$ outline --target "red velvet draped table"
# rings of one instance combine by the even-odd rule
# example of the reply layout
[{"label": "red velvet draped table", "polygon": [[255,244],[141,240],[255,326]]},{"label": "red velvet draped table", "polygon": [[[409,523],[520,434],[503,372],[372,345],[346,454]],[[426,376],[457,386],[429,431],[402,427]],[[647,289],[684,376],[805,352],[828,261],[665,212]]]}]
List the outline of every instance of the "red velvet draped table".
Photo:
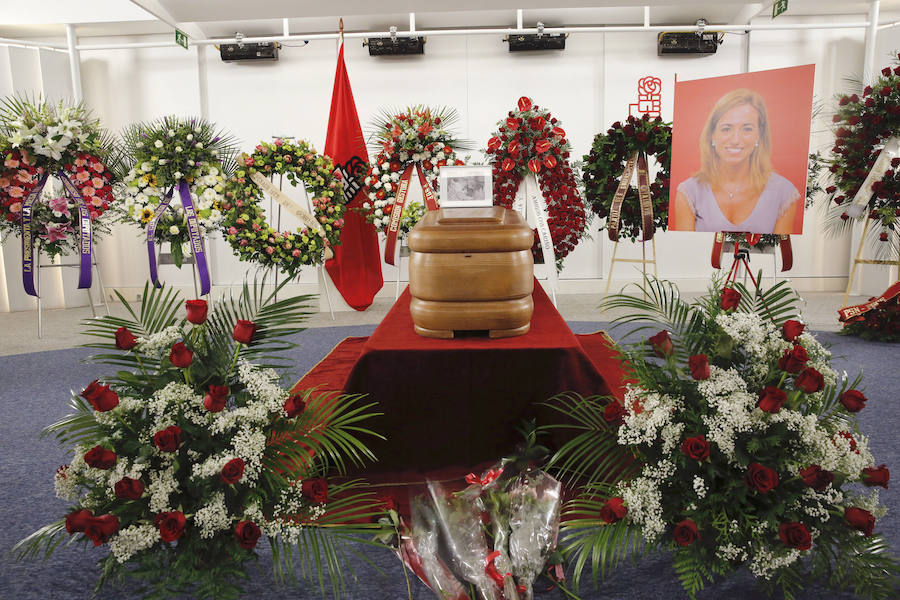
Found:
[{"label": "red velvet draped table", "polygon": [[524,419],[550,416],[548,409],[538,404],[561,392],[570,391],[584,395],[601,394],[622,395],[621,370],[604,332],[586,335],[572,333],[539,284],[535,281],[533,318],[530,332],[522,336],[496,339],[475,335],[446,340],[422,337],[414,333],[409,309],[410,294],[407,288],[369,338],[346,338],[293,388],[297,390],[315,388],[366,394],[384,415],[368,425],[388,439],[383,442],[369,444],[379,461],[368,472],[425,472],[451,466],[472,466],[506,456],[522,438],[515,429]]}]

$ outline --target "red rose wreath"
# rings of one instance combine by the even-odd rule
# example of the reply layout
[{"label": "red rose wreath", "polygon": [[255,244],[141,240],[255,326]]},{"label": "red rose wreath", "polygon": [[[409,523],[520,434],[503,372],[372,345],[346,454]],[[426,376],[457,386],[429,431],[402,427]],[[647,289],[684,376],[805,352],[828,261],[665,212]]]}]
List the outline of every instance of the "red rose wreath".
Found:
[{"label": "red rose wreath", "polygon": [[[493,204],[511,208],[522,180],[529,171],[535,174],[548,207],[548,223],[558,269],[561,270],[563,260],[574,248],[585,234],[586,214],[583,201],[578,192],[574,173],[568,162],[571,147],[563,130],[547,110],[541,109],[527,97],[520,97],[516,110],[509,112],[507,118],[498,122],[499,128],[489,140],[486,153],[493,164]],[[537,231],[535,231],[535,243],[532,250],[537,261],[543,256]]]},{"label": "red rose wreath", "polygon": [[866,87],[861,97],[856,94],[840,97],[837,111],[833,118],[835,129],[835,142],[830,159],[826,161],[835,183],[826,189],[831,215],[827,225],[840,232],[846,230],[853,219],[870,219],[875,227],[868,229],[875,239],[892,244],[895,256],[900,241],[900,150],[897,143],[900,139],[900,66],[883,69],[877,81]]}]

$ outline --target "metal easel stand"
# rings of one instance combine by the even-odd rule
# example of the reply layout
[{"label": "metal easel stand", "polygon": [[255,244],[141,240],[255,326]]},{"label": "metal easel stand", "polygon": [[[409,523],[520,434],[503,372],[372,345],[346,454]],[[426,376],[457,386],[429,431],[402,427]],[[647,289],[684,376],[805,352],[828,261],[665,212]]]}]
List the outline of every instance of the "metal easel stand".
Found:
[{"label": "metal easel stand", "polygon": [[[79,268],[79,264],[55,264],[41,265],[41,252],[35,252],[36,270],[35,290],[37,294],[38,330],[38,338],[42,339],[43,335],[42,326],[42,300],[40,294],[40,277],[41,269],[70,267],[75,268]],[[105,289],[96,255],[92,249],[92,267],[96,275],[100,290],[101,297],[107,316],[109,316],[110,312]],[[86,291],[93,318],[97,317],[96,307],[100,304],[95,304],[91,294],[91,288],[87,288]]]},{"label": "metal easel stand", "polygon": [[[616,262],[631,263],[636,263],[641,264],[643,277],[646,278],[647,274],[647,264],[653,264],[653,276],[657,278],[657,268],[655,242],[655,237],[650,239],[652,254],[652,258],[648,259],[646,250],[647,242],[641,241],[642,255],[642,259],[621,258],[617,258],[617,253],[619,241],[615,242],[609,270],[606,288],[604,293],[604,297],[608,296],[612,280],[613,270]],[[647,298],[645,290],[643,298]]]},{"label": "metal easel stand", "polygon": [[[199,299],[200,297],[195,260],[193,254],[183,258],[182,265],[186,264],[190,264],[192,268],[192,277],[194,292],[194,298]],[[160,246],[157,246],[156,252],[157,256],[156,262],[159,268],[165,264],[173,264],[168,262],[164,263],[161,260],[162,254],[162,250]]]},{"label": "metal easel stand", "polygon": [[[773,282],[778,282],[778,270],[777,257],[773,247],[770,252],[768,251],[758,251],[754,253],[739,247],[739,251],[745,251],[746,255],[740,263],[738,270],[738,274],[743,273],[743,283],[746,288],[748,275],[749,273],[752,278],[752,274],[749,269],[750,257],[754,254],[770,254],[773,261]],[[724,247],[725,252],[729,252],[734,253],[734,244]],[[789,277],[784,279],[789,281]]]},{"label": "metal easel stand", "polygon": [[900,254],[896,259],[892,260],[861,259],[863,248],[866,241],[866,237],[871,220],[866,217],[865,223],[856,255],[841,306],[843,307],[847,306],[848,297],[854,280],[856,271],[859,264],[867,264],[896,266],[900,272]]}]

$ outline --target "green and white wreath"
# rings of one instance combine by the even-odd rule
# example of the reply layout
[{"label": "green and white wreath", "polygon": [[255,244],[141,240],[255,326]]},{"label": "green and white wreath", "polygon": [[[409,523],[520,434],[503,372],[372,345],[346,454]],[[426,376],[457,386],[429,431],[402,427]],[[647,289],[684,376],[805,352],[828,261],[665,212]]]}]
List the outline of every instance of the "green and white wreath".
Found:
[{"label": "green and white wreath", "polygon": [[120,221],[137,225],[144,231],[157,216],[160,206],[167,194],[173,195],[167,211],[160,217],[155,232],[155,243],[170,242],[175,265],[181,267],[184,250],[189,246],[188,220],[178,193],[174,189],[182,179],[187,182],[202,234],[206,236],[219,229],[224,218],[222,207],[225,181],[234,169],[234,139],[204,119],[167,116],[155,121],[132,125],[123,133],[126,172],[122,178]]},{"label": "green and white wreath", "polygon": [[[255,262],[265,266],[274,266],[293,277],[302,266],[321,264],[330,256],[330,248],[339,244],[341,229],[343,225],[346,202],[339,179],[334,176],[334,164],[331,158],[318,154],[309,142],[277,139],[273,143],[261,142],[252,155],[242,155],[239,168],[227,183],[224,193],[224,220],[225,238],[241,261]],[[305,187],[311,199],[314,215],[307,213],[283,197],[278,201],[290,203],[286,206],[304,222],[296,232],[279,232],[267,223],[260,201],[263,196],[263,187],[269,187],[268,177],[276,174],[284,176],[292,185]],[[277,189],[273,186],[267,191],[277,196]]]}]

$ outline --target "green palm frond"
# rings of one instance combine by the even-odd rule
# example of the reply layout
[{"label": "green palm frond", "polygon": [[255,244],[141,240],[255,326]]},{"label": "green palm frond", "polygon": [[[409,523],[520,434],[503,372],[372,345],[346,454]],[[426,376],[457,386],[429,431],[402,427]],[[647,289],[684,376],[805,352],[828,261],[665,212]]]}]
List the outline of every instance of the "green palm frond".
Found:
[{"label": "green palm frond", "polygon": [[578,589],[585,567],[590,563],[594,587],[627,557],[634,561],[652,549],[643,542],[640,528],[628,524],[625,519],[608,525],[597,516],[604,502],[593,498],[584,497],[570,501],[564,513],[564,523],[560,531],[560,546],[573,571],[573,588]]},{"label": "green palm frond", "polygon": [[370,412],[375,403],[363,404],[364,395],[348,395],[331,392],[316,393],[313,389],[301,392],[307,405],[306,410],[296,419],[285,419],[275,425],[273,439],[267,449],[263,459],[264,465],[290,471],[295,477],[304,477],[309,473],[313,463],[312,457],[317,457],[323,464],[332,466],[342,474],[347,472],[347,461],[357,468],[377,459],[362,439],[366,437],[385,439],[380,435],[362,426],[364,422],[383,413]]},{"label": "green palm frond", "polygon": [[73,412],[56,422],[48,426],[42,431],[41,436],[54,435],[63,445],[90,446],[96,444],[104,436],[95,417],[93,407],[84,399],[72,392],[70,396],[69,407]]},{"label": "green palm frond", "polygon": [[600,306],[601,310],[625,309],[626,314],[612,319],[614,326],[625,324],[638,324],[631,331],[658,330],[660,325],[668,330],[676,346],[676,357],[684,359],[695,352],[697,344],[704,330],[703,324],[706,317],[702,311],[682,298],[676,284],[647,275],[643,284],[633,284],[641,293],[640,297],[621,293],[606,297]]},{"label": "green palm frond", "polygon": [[18,560],[28,560],[40,557],[45,559],[49,558],[58,546],[64,542],[70,543],[72,539],[67,535],[64,518],[41,528],[15,544],[9,552]]},{"label": "green palm frond", "polygon": [[623,477],[627,477],[634,470],[630,453],[617,443],[617,429],[605,422],[603,407],[610,401],[617,401],[608,397],[594,396],[585,398],[573,393],[562,393],[543,404],[560,413],[562,424],[546,425],[540,429],[548,432],[559,431],[570,432],[571,438],[563,444],[550,460],[549,467],[559,470],[569,484],[595,485],[603,482],[611,484]]},{"label": "green palm frond", "polygon": [[296,566],[305,580],[317,582],[324,598],[329,582],[333,598],[339,598],[346,589],[348,575],[356,581],[356,575],[351,557],[373,564],[370,558],[361,553],[356,547],[361,544],[384,547],[380,544],[368,541],[374,534],[380,532],[384,526],[371,521],[383,514],[371,492],[362,491],[366,486],[362,481],[355,480],[333,485],[330,489],[326,513],[302,528],[300,535],[294,542],[282,538],[270,539],[273,555],[273,570],[276,582],[295,581]]},{"label": "green palm frond", "polygon": [[233,294],[215,303],[210,311],[207,323],[212,339],[219,340],[226,345],[218,350],[229,354],[233,352],[232,330],[239,319],[256,323],[257,329],[251,345],[241,348],[240,356],[251,361],[269,361],[257,363],[263,368],[283,368],[291,365],[288,359],[277,360],[283,352],[297,345],[284,339],[305,330],[299,326],[313,312],[310,308],[314,295],[303,295],[276,299],[278,295],[291,280],[286,279],[269,291],[265,290],[265,275],[261,280],[254,279],[252,286],[246,283],[237,299]]},{"label": "green palm frond", "polygon": [[[734,282],[734,287],[742,296],[739,310],[758,314],[773,321],[779,326],[789,319],[798,319],[800,314],[799,305],[801,300],[786,280],[780,280],[770,288],[764,289],[760,288],[751,290],[739,282]],[[762,271],[758,275],[757,281],[761,280]]]}]

